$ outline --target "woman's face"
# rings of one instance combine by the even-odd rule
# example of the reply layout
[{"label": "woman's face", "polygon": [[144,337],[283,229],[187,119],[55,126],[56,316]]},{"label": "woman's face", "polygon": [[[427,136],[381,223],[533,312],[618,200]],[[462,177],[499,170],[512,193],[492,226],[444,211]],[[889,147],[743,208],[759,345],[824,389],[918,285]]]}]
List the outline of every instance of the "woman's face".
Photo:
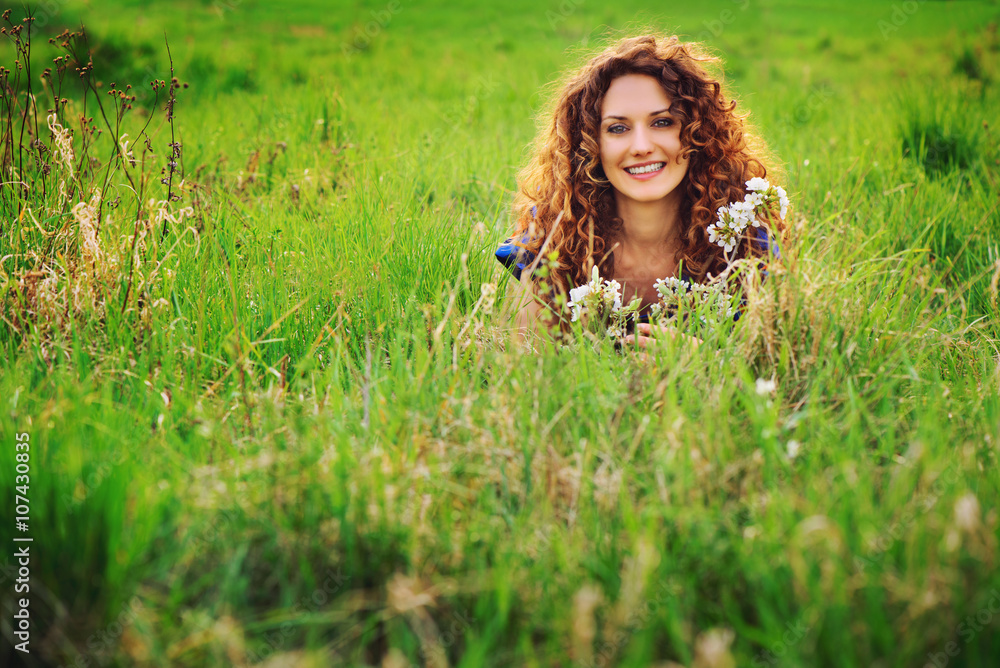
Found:
[{"label": "woman's face", "polygon": [[638,202],[656,202],[673,193],[687,173],[689,159],[681,157],[683,148],[680,139],[680,124],[668,111],[671,101],[656,79],[648,75],[630,74],[613,79],[602,102],[600,134],[600,157],[605,174],[615,190],[619,203],[622,197]]}]

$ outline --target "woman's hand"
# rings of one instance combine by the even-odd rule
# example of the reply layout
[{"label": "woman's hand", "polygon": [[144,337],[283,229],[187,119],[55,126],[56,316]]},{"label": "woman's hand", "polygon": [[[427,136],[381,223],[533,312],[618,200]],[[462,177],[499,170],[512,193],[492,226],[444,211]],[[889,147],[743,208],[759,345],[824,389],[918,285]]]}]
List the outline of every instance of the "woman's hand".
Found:
[{"label": "woman's hand", "polygon": [[[630,334],[625,337],[625,343],[638,349],[650,349],[659,341],[665,341],[678,342],[686,345],[692,350],[696,349],[701,343],[701,339],[680,332],[676,327],[664,325],[654,326],[648,323],[640,323],[636,325],[635,334]],[[648,353],[644,352],[640,356],[645,359]]]}]

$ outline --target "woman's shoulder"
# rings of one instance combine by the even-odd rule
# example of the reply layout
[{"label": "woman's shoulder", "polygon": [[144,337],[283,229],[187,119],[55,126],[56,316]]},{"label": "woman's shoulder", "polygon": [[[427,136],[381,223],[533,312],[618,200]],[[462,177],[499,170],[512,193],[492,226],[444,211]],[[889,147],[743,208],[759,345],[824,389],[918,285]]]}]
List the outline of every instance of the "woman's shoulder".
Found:
[{"label": "woman's shoulder", "polygon": [[535,254],[526,248],[531,239],[530,235],[526,234],[512,236],[499,245],[495,253],[497,260],[510,270],[514,277],[519,280],[524,269],[535,260]]},{"label": "woman's shoulder", "polygon": [[776,239],[771,236],[767,229],[762,226],[753,228],[754,232],[754,238],[751,242],[759,253],[765,256],[770,254],[776,258],[780,258],[780,250]]},{"label": "woman's shoulder", "polygon": [[[520,280],[523,270],[535,260],[536,255],[525,247],[531,242],[531,236],[527,232],[510,237],[500,244],[495,252],[495,258],[509,269],[516,279]],[[533,206],[531,210],[532,217],[536,217],[537,207]]]}]

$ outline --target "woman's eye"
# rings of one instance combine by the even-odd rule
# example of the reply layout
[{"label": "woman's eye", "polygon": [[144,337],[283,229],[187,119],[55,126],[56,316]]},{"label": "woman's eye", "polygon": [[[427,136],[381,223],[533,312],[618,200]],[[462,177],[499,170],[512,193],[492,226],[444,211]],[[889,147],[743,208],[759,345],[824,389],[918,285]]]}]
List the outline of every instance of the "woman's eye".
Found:
[{"label": "woman's eye", "polygon": [[654,125],[658,127],[668,127],[672,126],[674,122],[673,119],[667,118],[662,118],[655,120]]},{"label": "woman's eye", "polygon": [[607,130],[610,134],[621,134],[627,130],[626,126],[622,124],[614,124],[609,126]]}]

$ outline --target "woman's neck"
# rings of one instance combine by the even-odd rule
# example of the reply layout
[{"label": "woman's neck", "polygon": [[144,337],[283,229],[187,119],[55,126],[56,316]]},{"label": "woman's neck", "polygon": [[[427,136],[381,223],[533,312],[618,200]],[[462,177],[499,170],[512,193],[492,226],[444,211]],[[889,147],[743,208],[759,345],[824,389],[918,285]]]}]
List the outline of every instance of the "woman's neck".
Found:
[{"label": "woman's neck", "polygon": [[624,251],[632,257],[647,255],[659,255],[676,250],[680,242],[680,193],[676,189],[669,196],[655,202],[640,202],[616,196],[617,212],[623,223],[622,227],[616,240],[619,252]]}]

